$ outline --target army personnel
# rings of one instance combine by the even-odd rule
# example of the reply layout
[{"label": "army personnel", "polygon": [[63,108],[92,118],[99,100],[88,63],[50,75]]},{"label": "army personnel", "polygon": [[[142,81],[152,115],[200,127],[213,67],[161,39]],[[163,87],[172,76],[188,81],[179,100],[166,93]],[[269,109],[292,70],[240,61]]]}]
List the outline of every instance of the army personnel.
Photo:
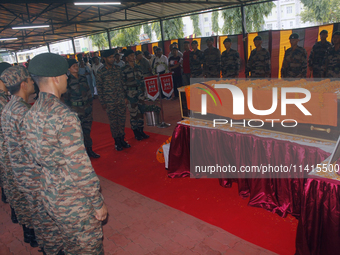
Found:
[{"label": "army personnel", "polygon": [[232,43],[230,38],[226,38],[223,43],[226,49],[222,54],[221,59],[222,78],[238,78],[240,67],[240,58],[239,53],[235,50],[231,49],[231,47]]},{"label": "army personnel", "polygon": [[110,49],[103,52],[102,56],[105,61],[104,66],[98,70],[96,78],[97,87],[98,91],[98,97],[103,107],[106,111],[110,122],[110,128],[112,136],[115,141],[115,149],[118,151],[124,150],[122,149],[131,147],[128,143],[124,141],[125,135],[126,106],[125,92],[123,88],[122,75],[121,68],[117,65],[114,64],[114,50]]},{"label": "army personnel", "polygon": [[139,66],[135,65],[135,53],[130,49],[125,52],[125,56],[127,61],[126,65],[122,69],[122,76],[124,88],[128,102],[128,107],[130,114],[130,119],[131,129],[133,130],[136,140],[140,141],[140,140],[149,138],[150,137],[143,132],[144,124],[144,114],[145,102],[144,104],[145,96],[145,86],[143,78],[143,73]]},{"label": "army personnel", "polygon": [[24,116],[31,106],[28,102],[29,96],[35,93],[34,83],[26,69],[21,66],[14,66],[5,70],[1,76],[12,95],[10,102],[4,108],[2,114],[2,126],[4,133],[5,141],[11,164],[12,169],[15,175],[19,185],[19,189],[25,196],[28,202],[29,208],[29,216],[32,220],[33,229],[29,229],[24,226],[24,237],[26,235],[26,242],[30,242],[31,246],[37,247],[34,237],[36,233],[36,240],[41,248],[44,250],[45,254],[64,254],[61,252],[62,246],[62,242],[58,228],[52,219],[48,215],[42,205],[40,195],[40,185],[41,171],[40,166],[34,163],[32,159],[27,153],[24,148],[24,141],[21,132],[21,124]]},{"label": "army personnel", "polygon": [[[5,193],[6,186],[5,173],[5,167],[3,162],[5,162],[4,155],[2,148],[4,145],[4,140],[2,131],[1,126],[1,120],[0,123],[0,179],[1,195],[1,199],[3,203],[8,203]],[[8,101],[8,99],[7,95],[8,91],[4,83],[0,80],[0,119],[1,117],[1,113]],[[11,66],[10,64],[6,62],[2,62],[1,64],[0,62],[0,76],[4,70]],[[12,218],[15,217],[15,220],[17,224],[17,220],[15,214],[15,212],[13,216],[12,214]],[[10,211],[14,212],[14,209]]]},{"label": "army personnel", "polygon": [[298,46],[299,36],[297,33],[292,33],[289,38],[290,40],[291,48],[287,49],[285,53],[283,62],[281,70],[281,74],[282,78],[306,78],[307,70],[307,54],[306,50],[302,47]]},{"label": "army personnel", "polygon": [[313,77],[316,78],[322,78],[324,74],[322,67],[324,63],[327,52],[331,49],[332,46],[331,43],[326,40],[328,36],[328,31],[323,29],[320,33],[320,37],[321,41],[320,42],[316,42],[313,47],[309,56],[308,64],[309,68],[310,71],[313,72]]},{"label": "army personnel", "polygon": [[340,78],[340,31],[337,31],[333,33],[332,41],[334,45],[328,52],[326,57],[325,66],[325,77],[328,78]]},{"label": "army personnel", "polygon": [[63,96],[64,103],[69,106],[71,110],[78,114],[78,118],[80,119],[83,132],[84,140],[85,147],[89,157],[98,158],[101,156],[92,150],[92,140],[90,134],[93,120],[92,109],[93,100],[91,92],[85,75],[79,75],[79,67],[78,63],[76,59],[68,59],[69,71],[68,81],[67,86],[67,92]]},{"label": "army personnel", "polygon": [[142,70],[144,78],[145,77],[153,76],[152,75],[152,70],[149,62],[143,55],[141,51],[137,51],[135,52],[136,58],[136,64],[139,65]]},{"label": "army personnel", "polygon": [[67,79],[68,63],[63,57],[50,53],[44,53],[33,57],[28,70],[39,87],[40,94],[38,99],[24,117],[22,127],[26,149],[36,163],[41,166],[41,194],[42,202],[47,212],[55,222],[60,230],[64,248],[65,254],[103,254],[102,231],[101,221],[107,217],[107,210],[102,197],[98,178],[95,173],[85,149],[80,121],[77,114],[73,112],[64,104],[60,100],[61,95],[67,91]]},{"label": "army personnel", "polygon": [[269,78],[271,74],[270,54],[269,53],[266,49],[262,47],[262,39],[259,35],[254,38],[254,44],[256,48],[252,50],[246,66],[246,78],[248,78],[249,77],[249,73],[250,71],[250,76],[252,78]]},{"label": "army personnel", "polygon": [[214,39],[211,37],[206,40],[206,42],[208,47],[204,52],[203,69],[203,73],[204,77],[209,78],[220,78],[220,68],[221,54],[219,50],[213,46]]},{"label": "army personnel", "polygon": [[190,64],[191,78],[196,78],[203,77],[202,72],[202,66],[204,59],[203,52],[198,49],[198,42],[195,40],[194,39],[191,43],[192,50],[190,53]]}]

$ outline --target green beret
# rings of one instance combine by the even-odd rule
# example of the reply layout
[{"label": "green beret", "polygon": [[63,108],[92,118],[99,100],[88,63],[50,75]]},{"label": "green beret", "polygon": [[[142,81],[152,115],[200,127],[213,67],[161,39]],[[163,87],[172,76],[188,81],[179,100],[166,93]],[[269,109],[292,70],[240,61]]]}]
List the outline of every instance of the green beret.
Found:
[{"label": "green beret", "polygon": [[4,83],[7,88],[9,88],[23,81],[27,78],[30,77],[28,70],[23,66],[18,65],[16,66],[10,67],[3,71],[0,78]]},{"label": "green beret", "polygon": [[135,54],[136,56],[140,54],[142,54],[142,52],[140,51],[136,51]]},{"label": "green beret", "polygon": [[109,50],[104,50],[102,53],[102,57],[106,57],[104,58],[111,56],[111,55],[115,55],[115,50],[113,49],[107,49]]},{"label": "green beret", "polygon": [[340,35],[340,31],[337,31],[333,33],[333,36],[338,35]]},{"label": "green beret", "polygon": [[226,38],[223,42],[223,44],[227,42],[231,42],[231,39],[230,38]]},{"label": "green beret", "polygon": [[198,42],[195,40],[194,39],[191,43],[192,46],[194,44],[198,45]]},{"label": "green beret", "polygon": [[256,36],[253,40],[253,41],[258,40],[262,41],[262,37],[260,36]]},{"label": "green beret", "polygon": [[66,60],[66,59],[59,55],[51,53],[43,53],[34,57],[30,62],[28,70],[31,74],[38,76],[47,77],[55,77],[60,76],[67,73],[68,71],[68,64]]},{"label": "green beret", "polygon": [[206,40],[207,43],[209,41],[214,42],[214,38],[212,37],[208,37]]},{"label": "green beret", "polygon": [[289,38],[290,39],[299,39],[299,35],[296,33],[292,33]]},{"label": "green beret", "polygon": [[1,62],[0,65],[0,76],[4,70],[12,66],[8,63],[6,62]]},{"label": "green beret", "polygon": [[134,51],[130,49],[129,49],[125,51],[124,56],[125,57],[129,56],[129,55],[134,53]]},{"label": "green beret", "polygon": [[69,69],[72,65],[73,65],[79,62],[75,59],[67,59]]},{"label": "green beret", "polygon": [[328,31],[326,30],[322,30],[320,33],[320,35],[323,34],[328,34]]}]

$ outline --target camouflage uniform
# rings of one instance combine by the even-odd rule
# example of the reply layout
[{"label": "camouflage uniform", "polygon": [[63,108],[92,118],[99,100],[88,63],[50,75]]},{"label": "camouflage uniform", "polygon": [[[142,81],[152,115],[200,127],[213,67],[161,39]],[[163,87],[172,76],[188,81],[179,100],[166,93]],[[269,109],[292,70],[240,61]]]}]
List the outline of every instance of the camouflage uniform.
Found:
[{"label": "camouflage uniform", "polygon": [[98,178],[85,151],[81,126],[78,116],[74,113],[55,96],[45,92],[40,92],[39,98],[25,116],[23,120],[23,130],[25,130],[25,144],[26,148],[33,157],[36,163],[41,165],[42,172],[41,185],[41,192],[42,202],[48,213],[52,218],[60,229],[64,247],[65,254],[89,254],[93,255],[100,254],[104,254],[102,242],[102,231],[101,222],[95,218],[95,210],[101,209],[104,204],[102,196],[99,191],[100,186]]},{"label": "camouflage uniform", "polygon": [[[191,77],[194,78],[202,77],[202,63],[203,65],[204,57],[203,52],[197,49],[196,52],[192,51],[190,53],[190,65]],[[197,56],[195,60],[194,57],[194,56]]]},{"label": "camouflage uniform", "polygon": [[[3,147],[4,145],[4,140],[2,131],[1,126],[1,119],[0,121],[0,161],[0,187],[2,187],[5,191],[6,187],[5,172],[5,171]],[[6,104],[7,104],[8,100],[6,93],[4,91],[0,90],[0,116],[1,118],[1,113]]]},{"label": "camouflage uniform", "polygon": [[110,126],[111,132],[113,138],[117,138],[125,135],[124,128],[125,130],[126,113],[125,96],[125,92],[123,88],[122,79],[122,74],[121,69],[118,65],[113,65],[112,68],[108,68],[105,64],[101,69],[99,69],[96,76],[96,80],[98,95],[98,97],[102,105],[106,105],[106,111],[110,122]]},{"label": "camouflage uniform", "polygon": [[282,78],[306,78],[307,70],[307,53],[305,49],[303,47],[297,46],[297,47],[294,51],[290,48],[286,50],[282,66],[281,73]]},{"label": "camouflage uniform", "polygon": [[250,71],[250,74],[251,78],[269,78],[271,73],[270,54],[265,48],[261,48],[258,52],[257,49],[252,50],[246,66],[246,76],[248,76]]},{"label": "camouflage uniform", "polygon": [[135,65],[133,69],[128,63],[122,68],[122,75],[123,85],[128,101],[128,109],[130,113],[130,122],[132,130],[136,130],[144,127],[144,110],[145,106],[144,102],[145,98],[145,88],[142,71],[138,65]]},{"label": "camouflage uniform", "polygon": [[225,78],[233,78],[238,76],[239,75],[240,65],[240,58],[239,54],[236,50],[232,49],[230,49],[228,53],[227,50],[222,53],[221,60],[222,77]]},{"label": "camouflage uniform", "polygon": [[207,78],[220,78],[220,70],[221,54],[218,48],[212,48],[211,51],[208,47],[204,52],[203,70],[204,76],[205,74]]},{"label": "camouflage uniform", "polygon": [[89,87],[86,76],[80,74],[78,79],[71,74],[70,74],[68,79],[67,92],[63,96],[65,104],[70,107],[71,110],[78,114],[80,120],[84,138],[84,143],[86,148],[92,147],[92,140],[90,134],[93,120],[92,109],[92,104],[93,100],[90,88]]},{"label": "camouflage uniform", "polygon": [[336,51],[334,47],[334,45],[329,51],[327,54],[326,58],[325,73],[325,77],[328,78],[340,78],[340,49],[339,49]]},{"label": "camouflage uniform", "polygon": [[12,169],[15,175],[19,185],[19,189],[26,197],[29,207],[29,216],[32,220],[33,225],[38,244],[42,247],[47,254],[57,254],[61,248],[62,242],[58,228],[53,221],[47,214],[41,202],[40,191],[40,185],[41,171],[40,166],[34,163],[32,158],[27,153],[24,148],[24,142],[22,138],[21,127],[22,119],[31,106],[32,105],[26,103],[20,96],[13,95],[10,101],[3,110],[2,115],[2,126],[4,133],[5,141],[11,163]]},{"label": "camouflage uniform", "polygon": [[325,43],[321,43],[321,40],[320,42],[316,42],[312,49],[310,54],[309,56],[308,63],[309,67],[312,67],[313,71],[313,77],[316,78],[322,78],[324,73],[323,74],[323,70],[322,66],[323,66],[326,55],[326,53],[330,50],[332,46],[330,42],[326,41]]}]

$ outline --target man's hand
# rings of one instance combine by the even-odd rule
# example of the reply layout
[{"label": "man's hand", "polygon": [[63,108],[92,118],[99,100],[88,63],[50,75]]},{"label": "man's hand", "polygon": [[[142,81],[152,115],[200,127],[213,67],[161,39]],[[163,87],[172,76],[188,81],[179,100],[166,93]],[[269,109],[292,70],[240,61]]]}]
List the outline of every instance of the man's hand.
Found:
[{"label": "man's hand", "polygon": [[107,217],[107,208],[105,204],[103,204],[102,208],[98,210],[95,210],[96,214],[95,216],[97,220],[102,221],[106,219]]}]

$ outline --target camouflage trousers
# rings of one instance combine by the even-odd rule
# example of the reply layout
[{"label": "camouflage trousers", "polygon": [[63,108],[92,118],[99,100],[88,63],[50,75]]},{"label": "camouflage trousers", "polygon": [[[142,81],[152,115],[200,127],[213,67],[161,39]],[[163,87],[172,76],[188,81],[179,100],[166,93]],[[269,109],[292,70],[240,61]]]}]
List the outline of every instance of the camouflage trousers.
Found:
[{"label": "camouflage trousers", "polygon": [[110,128],[113,139],[114,138],[120,137],[125,135],[124,129],[125,131],[126,111],[126,106],[124,101],[123,101],[119,103],[109,103],[105,105],[107,106],[106,110],[110,123]]},{"label": "camouflage trousers", "polygon": [[127,93],[128,105],[128,109],[130,113],[130,119],[131,129],[134,130],[144,127],[144,114],[145,102],[144,104],[145,96],[145,92],[139,89],[137,90],[128,90]]},{"label": "camouflage trousers", "polygon": [[54,220],[48,215],[46,210],[41,200],[40,190],[38,191],[29,191],[25,192],[25,195],[29,204],[32,214],[32,219],[34,231],[35,231],[36,239],[40,247],[44,248],[45,253],[48,255],[54,255],[58,253],[62,248],[63,244],[61,234]]},{"label": "camouflage trousers", "polygon": [[313,71],[313,78],[323,78],[324,74],[324,71],[320,68],[321,69],[314,68]]},{"label": "camouflage trousers", "polygon": [[5,167],[1,161],[4,159],[0,159],[0,187],[3,187],[1,188],[6,189],[5,175],[5,171],[4,169]]},{"label": "camouflage trousers", "polygon": [[82,107],[80,107],[72,106],[72,110],[77,113],[80,120],[84,138],[84,143],[85,147],[92,147],[92,140],[90,135],[91,131],[92,124],[93,120],[92,109],[92,105],[86,105]]}]

